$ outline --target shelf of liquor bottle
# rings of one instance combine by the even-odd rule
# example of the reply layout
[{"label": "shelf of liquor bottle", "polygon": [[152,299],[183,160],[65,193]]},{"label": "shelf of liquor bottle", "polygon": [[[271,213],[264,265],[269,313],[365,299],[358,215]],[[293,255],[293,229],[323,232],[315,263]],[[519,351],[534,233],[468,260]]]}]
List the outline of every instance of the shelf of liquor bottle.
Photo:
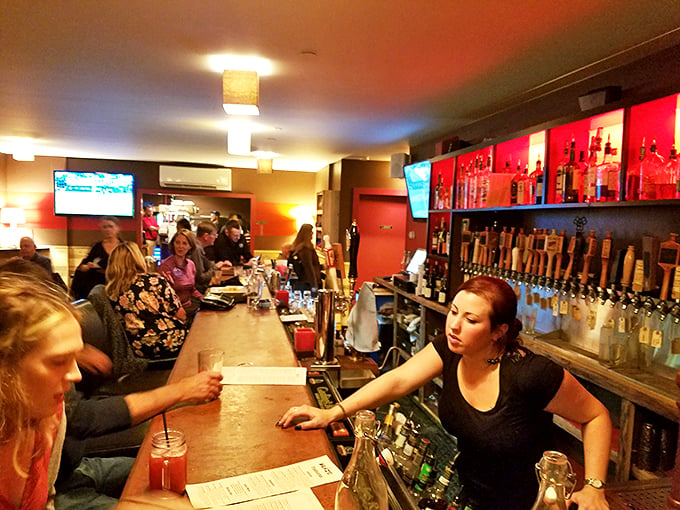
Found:
[{"label": "shelf of liquor bottle", "polygon": [[456,210],[454,209],[449,209],[432,209],[428,210],[429,215],[434,214],[444,214],[451,213]]},{"label": "shelf of liquor bottle", "polygon": [[676,404],[677,390],[676,384],[673,380],[661,377],[654,373],[634,368],[612,368],[602,365],[592,354],[577,348],[565,341],[545,335],[538,337],[531,337],[523,335],[522,339],[525,345],[534,352],[546,356],[567,369],[574,375],[589,381],[620,397],[673,421],[677,420],[677,408]]},{"label": "shelf of liquor bottle", "polygon": [[399,294],[404,297],[429,309],[444,315],[448,314],[448,307],[444,305],[409,292],[396,286],[388,279],[380,277],[374,277],[374,282],[381,286]]},{"label": "shelf of liquor bottle", "polygon": [[455,209],[451,212],[458,214],[464,213],[487,212],[519,211],[524,210],[540,210],[563,209],[596,208],[627,207],[670,206],[676,206],[680,205],[680,199],[662,199],[658,200],[652,200],[595,202],[587,203],[582,202],[574,203],[558,203],[510,206],[504,207],[494,207],[467,209]]}]

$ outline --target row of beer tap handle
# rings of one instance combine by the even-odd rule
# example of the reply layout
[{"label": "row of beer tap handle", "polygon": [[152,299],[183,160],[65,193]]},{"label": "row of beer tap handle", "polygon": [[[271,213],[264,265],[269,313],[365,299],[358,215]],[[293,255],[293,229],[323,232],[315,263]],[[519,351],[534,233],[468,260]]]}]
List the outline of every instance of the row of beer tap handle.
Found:
[{"label": "row of beer tap handle", "polygon": [[[646,297],[657,307],[654,297],[665,303],[669,296],[680,303],[680,270],[676,271],[680,261],[680,247],[675,233],[671,233],[667,241],[661,242],[654,236],[642,236],[642,253],[636,256],[634,245],[629,244],[627,248],[615,252],[612,248],[613,241],[611,232],[607,231],[604,238],[598,240],[595,230],[590,230],[588,236],[584,237],[582,227],[585,222],[575,221],[578,230],[568,240],[564,230],[533,228],[527,235],[524,228],[504,227],[499,232],[487,226],[483,231],[471,231],[465,228],[461,234],[460,258],[461,270],[466,277],[478,274],[490,274],[506,279],[567,293],[581,294],[584,298],[610,300],[629,299],[644,303]],[[592,272],[599,267],[592,260],[600,256],[599,272]]]}]

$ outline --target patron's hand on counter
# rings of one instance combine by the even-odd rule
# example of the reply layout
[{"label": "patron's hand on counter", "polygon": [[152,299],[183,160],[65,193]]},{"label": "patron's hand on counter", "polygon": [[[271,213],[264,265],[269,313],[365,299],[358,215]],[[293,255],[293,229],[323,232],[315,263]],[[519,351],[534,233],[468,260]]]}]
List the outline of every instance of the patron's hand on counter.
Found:
[{"label": "patron's hand on counter", "polygon": [[345,413],[339,405],[323,410],[309,405],[293,406],[286,411],[276,424],[282,428],[287,428],[295,424],[295,430],[306,430],[311,429],[324,428],[332,422],[341,420],[345,417]]}]

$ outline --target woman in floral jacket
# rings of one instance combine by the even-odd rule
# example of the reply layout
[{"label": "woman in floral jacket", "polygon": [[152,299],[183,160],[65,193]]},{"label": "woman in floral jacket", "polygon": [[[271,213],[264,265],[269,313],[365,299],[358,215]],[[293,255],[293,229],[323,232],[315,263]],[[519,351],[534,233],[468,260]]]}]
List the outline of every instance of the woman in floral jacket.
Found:
[{"label": "woman in floral jacket", "polygon": [[138,356],[150,359],[159,359],[176,357],[186,337],[186,328],[184,323],[186,314],[177,295],[169,283],[160,275],[147,273],[144,257],[136,244],[131,242],[123,242],[112,251],[106,271],[107,282],[106,291],[114,309],[120,316],[133,350]]}]

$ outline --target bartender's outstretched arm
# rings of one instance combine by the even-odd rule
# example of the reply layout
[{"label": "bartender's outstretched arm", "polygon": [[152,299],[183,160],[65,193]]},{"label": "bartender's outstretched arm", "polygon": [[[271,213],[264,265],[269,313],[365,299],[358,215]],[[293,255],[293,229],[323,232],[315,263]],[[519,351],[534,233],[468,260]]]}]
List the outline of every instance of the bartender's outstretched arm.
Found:
[{"label": "bartender's outstretched arm", "polygon": [[326,427],[330,423],[351,416],[361,409],[371,409],[381,406],[410,393],[435,377],[441,374],[443,366],[442,360],[432,345],[428,345],[402,365],[382,375],[369,383],[335,406],[324,410],[308,405],[295,406],[288,409],[275,425],[285,428],[297,423],[295,428],[303,430]]}]

